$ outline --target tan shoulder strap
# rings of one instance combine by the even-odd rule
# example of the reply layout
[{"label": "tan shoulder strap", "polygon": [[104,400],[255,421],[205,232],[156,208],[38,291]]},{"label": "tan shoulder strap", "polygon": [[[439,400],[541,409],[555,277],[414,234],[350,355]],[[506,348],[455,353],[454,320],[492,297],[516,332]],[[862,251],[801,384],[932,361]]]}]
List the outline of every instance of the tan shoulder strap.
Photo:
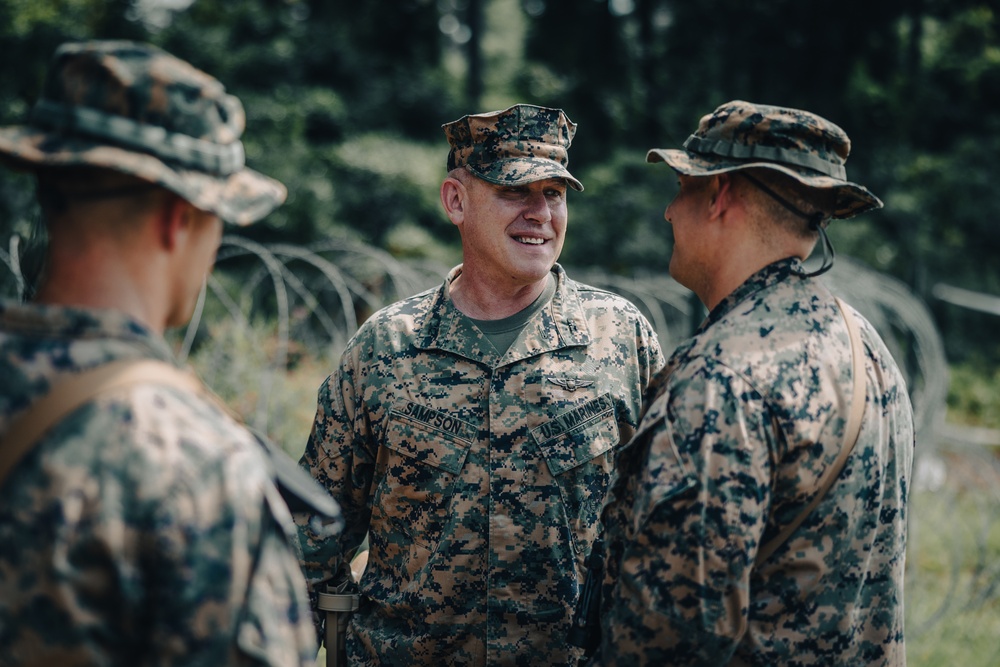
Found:
[{"label": "tan shoulder strap", "polygon": [[863,347],[856,320],[850,313],[842,300],[837,297],[836,301],[847,324],[852,352],[852,367],[853,385],[852,402],[848,422],[845,428],[845,439],[837,458],[826,472],[816,493],[808,505],[776,536],[759,549],[755,563],[762,563],[779,547],[787,540],[817,506],[830,489],[842,470],[858,439],[866,401],[866,377]]},{"label": "tan shoulder strap", "polygon": [[[190,392],[211,403],[237,423],[243,424],[242,420],[216,395],[190,371],[180,369],[166,362],[148,359],[109,362],[90,370],[60,378],[50,392],[38,399],[17,419],[0,439],[0,486],[20,460],[61,420],[83,405],[113,390],[136,384],[148,384],[172,387]],[[340,510],[330,495],[282,450],[268,439],[248,428],[249,432],[264,450],[268,469],[277,488],[290,510],[309,512],[329,519],[340,518]]]},{"label": "tan shoulder strap", "polygon": [[204,394],[204,386],[192,373],[180,369],[166,362],[148,359],[113,361],[84,372],[60,378],[55,386],[45,395],[35,401],[28,410],[15,420],[0,441],[0,486],[15,466],[48,431],[75,410],[103,394],[119,388],[138,383],[160,384]]}]

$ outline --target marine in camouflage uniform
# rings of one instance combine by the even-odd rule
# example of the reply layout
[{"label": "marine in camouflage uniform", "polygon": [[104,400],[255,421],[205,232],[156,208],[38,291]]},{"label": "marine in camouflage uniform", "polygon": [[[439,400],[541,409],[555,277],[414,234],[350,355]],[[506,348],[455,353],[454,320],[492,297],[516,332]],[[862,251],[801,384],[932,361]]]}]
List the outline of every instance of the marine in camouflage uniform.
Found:
[{"label": "marine in camouflage uniform", "polygon": [[[339,367],[320,389],[314,428],[301,462],[339,501],[347,521],[343,539],[323,541],[303,530],[306,576],[314,590],[322,590],[369,531],[370,553],[361,584],[362,601],[350,624],[348,646],[352,665],[573,665],[580,655],[564,641],[620,443],[628,440],[637,425],[642,393],[663,360],[653,329],[632,304],[615,295],[572,281],[555,261],[565,226],[565,188],[583,188],[566,170],[566,153],[575,129],[561,110],[519,105],[505,111],[469,116],[444,126],[452,149],[441,196],[451,220],[460,226],[465,260],[440,286],[387,307],[365,322],[346,348]],[[461,280],[479,275],[501,252],[484,253],[479,240],[489,229],[507,262],[497,264],[512,274],[524,270],[523,284],[533,288],[522,311],[524,323],[509,347],[486,334],[498,319],[466,314],[476,309],[459,296]],[[508,209],[510,221],[496,212]]]},{"label": "marine in camouflage uniform", "polygon": [[[296,533],[275,464],[253,435],[205,394],[153,382],[140,382],[102,394],[56,423],[20,458],[0,485],[0,665],[314,665],[316,646],[305,584],[294,549]],[[65,45],[57,50],[43,93],[27,126],[0,129],[0,157],[37,175],[50,234],[49,265],[35,303],[2,302],[0,313],[0,445],[23,414],[62,381],[111,361],[152,359],[179,366],[162,335],[163,328],[186,320],[218,246],[219,217],[245,224],[265,214],[284,200],[284,186],[243,167],[243,108],[216,80],[158,49],[144,44],[99,41]],[[108,282],[110,269],[129,264],[136,275],[162,284],[165,292],[122,278]],[[172,253],[142,245],[151,226],[171,239]],[[74,247],[71,227],[83,219],[103,229],[79,231],[85,242]],[[161,220],[181,216],[189,243]],[[106,263],[87,263],[95,251],[116,247]],[[327,498],[328,523],[336,525],[337,510]],[[122,215],[104,229],[101,214]],[[119,241],[137,253],[120,257]],[[67,278],[67,262],[78,273]]]},{"label": "marine in camouflage uniform", "polygon": [[[678,236],[670,272],[694,289],[711,312],[693,337],[681,345],[654,380],[639,430],[619,455],[618,476],[602,518],[606,543],[600,647],[590,665],[904,665],[903,590],[906,511],[914,438],[911,408],[903,377],[875,329],[851,308],[863,342],[864,395],[854,397],[851,345],[846,321],[829,290],[801,264],[829,217],[845,218],[882,205],[867,189],[847,181],[843,166],[851,144],[841,128],[815,115],[791,109],[731,101],[705,117],[683,150],[651,150],[648,161],[664,161],[680,174],[681,190],[665,214]],[[807,506],[844,443],[850,404],[865,400],[859,438],[842,471],[817,507],[768,558],[757,553]],[[722,230],[729,236],[740,273],[727,275],[711,263],[709,248],[696,245]],[[764,210],[785,221],[748,228],[745,217]],[[803,252],[783,257],[775,238],[787,238]],[[762,234],[773,245],[752,245]]]}]

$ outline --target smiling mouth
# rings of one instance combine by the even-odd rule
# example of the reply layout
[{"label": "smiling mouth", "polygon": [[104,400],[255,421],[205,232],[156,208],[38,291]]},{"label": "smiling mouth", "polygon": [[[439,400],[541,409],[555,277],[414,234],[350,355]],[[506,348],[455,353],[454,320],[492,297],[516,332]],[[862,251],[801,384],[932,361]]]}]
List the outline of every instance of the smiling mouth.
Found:
[{"label": "smiling mouth", "polygon": [[544,239],[535,237],[531,237],[515,236],[514,240],[521,244],[530,245],[542,245],[547,241]]}]

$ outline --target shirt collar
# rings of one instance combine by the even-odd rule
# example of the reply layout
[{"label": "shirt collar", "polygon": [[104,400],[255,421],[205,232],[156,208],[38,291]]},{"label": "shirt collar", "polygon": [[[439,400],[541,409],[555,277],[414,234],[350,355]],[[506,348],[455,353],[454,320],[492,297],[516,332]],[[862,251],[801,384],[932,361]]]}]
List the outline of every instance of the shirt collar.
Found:
[{"label": "shirt collar", "polygon": [[766,266],[754,274],[716,305],[699,327],[696,333],[700,333],[727,315],[738,305],[753,298],[757,294],[774,285],[790,278],[802,279],[804,271],[801,261],[795,257],[789,257],[778,261]]},{"label": "shirt collar", "polygon": [[515,342],[503,355],[499,355],[486,338],[464,314],[456,308],[447,294],[448,286],[462,271],[461,265],[452,269],[434,297],[434,302],[416,337],[416,346],[421,349],[438,349],[495,367],[565,347],[590,344],[591,338],[586,318],[575,283],[569,279],[561,265],[555,264],[552,270],[557,282],[555,293],[550,302],[531,318]]},{"label": "shirt collar", "polygon": [[79,341],[109,339],[116,339],[136,344],[146,348],[150,356],[176,364],[175,356],[166,340],[135,319],[122,312],[109,309],[91,309],[30,303],[24,304],[4,299],[0,304],[0,326],[5,332],[19,334],[38,339],[46,338]]}]

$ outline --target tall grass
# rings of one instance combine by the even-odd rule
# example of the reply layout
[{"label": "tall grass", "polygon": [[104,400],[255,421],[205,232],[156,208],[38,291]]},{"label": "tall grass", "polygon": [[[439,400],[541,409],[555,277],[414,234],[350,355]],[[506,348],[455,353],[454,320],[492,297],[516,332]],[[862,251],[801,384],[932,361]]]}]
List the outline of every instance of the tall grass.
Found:
[{"label": "tall grass", "polygon": [[910,541],[907,554],[907,656],[910,667],[933,667],[957,665],[980,667],[1000,665],[1000,459],[992,448],[966,448],[956,451],[947,449],[938,456],[939,473],[937,482],[915,490],[910,497]]}]

